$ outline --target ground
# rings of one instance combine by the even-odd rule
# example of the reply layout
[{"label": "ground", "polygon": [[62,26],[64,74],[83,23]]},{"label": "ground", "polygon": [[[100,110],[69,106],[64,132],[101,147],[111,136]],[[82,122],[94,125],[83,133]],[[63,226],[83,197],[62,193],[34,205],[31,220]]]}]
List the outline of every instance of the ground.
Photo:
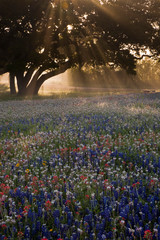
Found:
[{"label": "ground", "polygon": [[56,99],[49,98],[45,99],[0,101],[0,169],[1,173],[0,196],[0,235],[1,239],[93,239],[160,239],[160,147],[160,93],[133,93],[131,94],[124,94],[88,97],[68,97]]}]

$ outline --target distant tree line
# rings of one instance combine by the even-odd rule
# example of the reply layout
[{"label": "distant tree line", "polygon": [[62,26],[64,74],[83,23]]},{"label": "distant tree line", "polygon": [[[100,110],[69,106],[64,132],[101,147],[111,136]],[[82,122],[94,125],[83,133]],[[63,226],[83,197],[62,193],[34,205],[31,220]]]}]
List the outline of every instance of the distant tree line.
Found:
[{"label": "distant tree line", "polygon": [[147,56],[155,60],[159,60],[160,50],[160,1],[158,0],[96,0],[34,0],[0,0],[0,75],[9,72],[10,88],[11,94],[16,94],[16,82],[19,95],[30,95],[37,94],[42,84],[49,78],[64,72],[68,69],[75,68],[81,71],[84,66],[91,66],[95,68],[101,66],[115,70],[119,69],[123,69],[129,74],[136,74],[136,61]]}]

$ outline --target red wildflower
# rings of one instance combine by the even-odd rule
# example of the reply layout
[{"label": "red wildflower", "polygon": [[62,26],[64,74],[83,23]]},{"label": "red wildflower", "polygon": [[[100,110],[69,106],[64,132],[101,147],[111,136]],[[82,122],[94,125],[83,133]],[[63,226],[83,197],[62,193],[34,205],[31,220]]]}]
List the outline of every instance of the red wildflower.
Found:
[{"label": "red wildflower", "polygon": [[4,154],[4,151],[2,150],[1,149],[0,154]]},{"label": "red wildflower", "polygon": [[33,181],[37,181],[38,179],[35,175],[33,178]]},{"label": "red wildflower", "polygon": [[138,184],[139,186],[140,182],[135,182],[137,183],[132,184],[132,187],[137,187]]},{"label": "red wildflower", "polygon": [[94,181],[92,182],[97,183],[97,180],[95,179],[92,180]]},{"label": "red wildflower", "polygon": [[29,210],[31,206],[32,205],[26,205],[24,208],[24,210]]},{"label": "red wildflower", "polygon": [[59,186],[57,185],[54,186],[56,187],[54,188],[59,189]]},{"label": "red wildflower", "polygon": [[81,177],[80,175],[80,179],[84,180],[88,178],[82,175]]},{"label": "red wildflower", "polygon": [[53,176],[54,181],[58,182],[56,181],[58,181],[58,176]]},{"label": "red wildflower", "polygon": [[71,200],[66,200],[65,205],[70,205],[71,204]]},{"label": "red wildflower", "polygon": [[25,216],[27,216],[28,212],[25,210],[21,213]]},{"label": "red wildflower", "polygon": [[89,195],[85,195],[85,198],[88,199],[91,197]]},{"label": "red wildflower", "polygon": [[52,204],[50,200],[48,200],[45,202],[45,206],[47,211],[51,209],[51,206]]},{"label": "red wildflower", "polygon": [[9,177],[9,175],[5,175],[5,179],[8,179]]},{"label": "red wildflower", "polygon": [[17,215],[17,219],[21,220],[20,219],[23,217],[21,215]]},{"label": "red wildflower", "polygon": [[152,238],[152,232],[150,230],[146,230],[144,233],[144,238],[148,239],[149,240],[153,239]]},{"label": "red wildflower", "polygon": [[155,182],[155,180],[151,179],[150,181],[150,185],[153,186],[154,186]]},{"label": "red wildflower", "polygon": [[20,231],[17,233],[19,239],[21,239],[23,237],[24,233]]},{"label": "red wildflower", "polygon": [[28,151],[27,156],[28,159],[31,154],[31,151]]},{"label": "red wildflower", "polygon": [[2,224],[1,226],[4,230],[7,226],[6,224]]},{"label": "red wildflower", "polygon": [[107,155],[108,157],[111,153],[110,149],[107,153]]},{"label": "red wildflower", "polygon": [[144,140],[140,138],[138,140],[141,142],[145,141]]}]

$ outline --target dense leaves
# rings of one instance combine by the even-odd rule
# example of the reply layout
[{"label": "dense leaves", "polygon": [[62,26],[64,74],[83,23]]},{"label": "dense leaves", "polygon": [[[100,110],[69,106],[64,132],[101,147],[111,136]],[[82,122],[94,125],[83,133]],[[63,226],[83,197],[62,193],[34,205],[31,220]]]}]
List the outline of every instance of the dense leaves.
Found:
[{"label": "dense leaves", "polygon": [[[159,41],[159,27],[160,23],[159,14],[160,3],[156,0],[150,1],[147,0],[143,1],[138,0],[134,1],[124,1],[120,0],[116,1],[92,1],[88,0],[84,1],[66,1],[53,1],[49,0],[43,1],[35,1],[26,0],[22,2],[17,0],[6,1],[2,0],[0,3],[0,52],[1,56],[0,61],[0,73],[10,72],[12,77],[12,84],[16,75],[18,86],[18,90],[20,94],[36,94],[45,80],[51,77],[63,72],[72,67],[79,67],[80,70],[85,65],[89,66],[106,65],[114,69],[125,69],[128,73],[135,74],[136,62],[137,58],[141,58],[147,54],[157,59],[160,50]],[[150,48],[150,54],[147,53]]]}]

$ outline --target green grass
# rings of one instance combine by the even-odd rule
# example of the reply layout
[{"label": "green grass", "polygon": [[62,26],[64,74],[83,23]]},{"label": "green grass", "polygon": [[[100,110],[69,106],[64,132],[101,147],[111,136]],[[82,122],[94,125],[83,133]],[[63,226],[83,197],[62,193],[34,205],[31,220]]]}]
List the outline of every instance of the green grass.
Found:
[{"label": "green grass", "polygon": [[116,90],[112,89],[113,90],[108,89],[100,90],[100,91],[97,89],[96,88],[91,90],[91,91],[86,88],[85,90],[85,88],[82,90],[63,91],[59,91],[48,94],[43,94],[43,96],[40,92],[39,95],[33,96],[24,96],[10,95],[9,91],[1,92],[0,93],[0,101],[20,100],[37,100],[52,99],[56,99],[70,97],[88,97],[103,96],[107,96],[124,94],[133,93],[138,93],[142,92],[141,90],[137,89],[115,89]]}]

